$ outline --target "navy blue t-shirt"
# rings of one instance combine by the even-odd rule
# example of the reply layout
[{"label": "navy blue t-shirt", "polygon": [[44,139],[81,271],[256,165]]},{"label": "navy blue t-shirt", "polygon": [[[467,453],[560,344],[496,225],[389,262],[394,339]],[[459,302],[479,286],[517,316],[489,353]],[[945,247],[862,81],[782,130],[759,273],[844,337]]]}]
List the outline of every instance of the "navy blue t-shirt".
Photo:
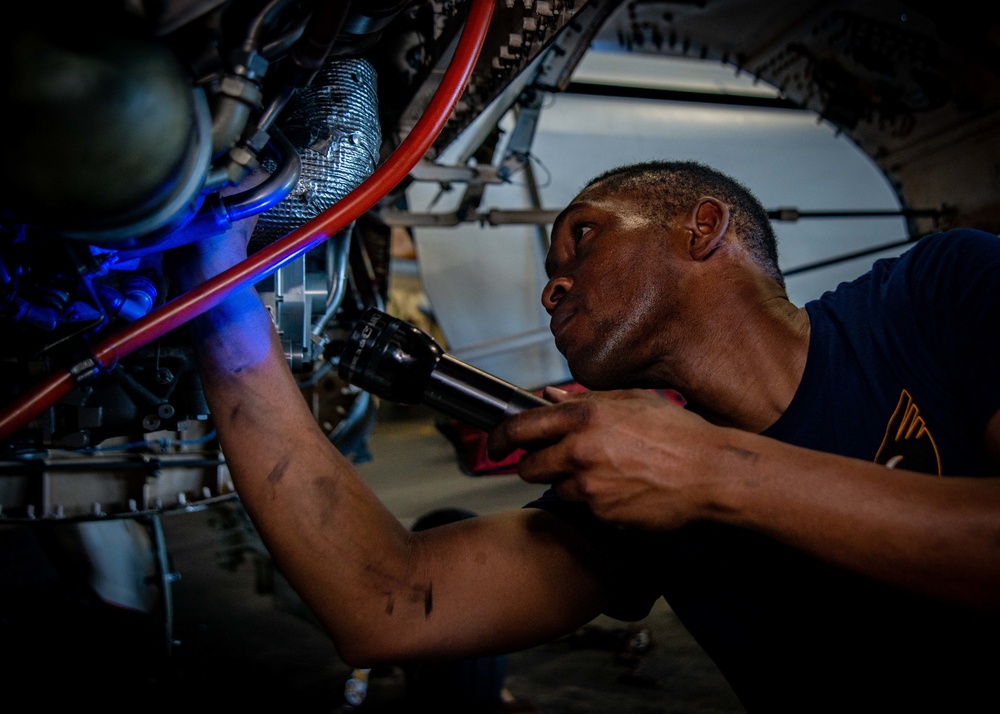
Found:
[{"label": "navy blue t-shirt", "polygon": [[[661,595],[723,672],[748,711],[993,711],[1000,705],[1000,618],[922,598],[816,560],[757,533],[714,523],[697,523],[666,534],[609,528],[577,504],[562,502],[550,492],[531,504],[566,517],[594,540],[613,593],[608,615],[629,621],[642,618]],[[787,411],[763,434],[785,442],[936,476],[993,476],[999,472],[982,447],[987,420],[1000,408],[1000,237],[964,228],[926,237],[900,257],[878,261],[869,273],[809,303],[810,343],[803,379]]]}]

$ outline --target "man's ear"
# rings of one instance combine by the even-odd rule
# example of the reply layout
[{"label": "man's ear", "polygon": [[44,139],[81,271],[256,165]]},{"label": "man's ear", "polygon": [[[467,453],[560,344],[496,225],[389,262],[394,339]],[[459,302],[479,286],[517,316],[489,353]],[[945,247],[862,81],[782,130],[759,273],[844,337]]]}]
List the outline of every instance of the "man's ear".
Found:
[{"label": "man's ear", "polygon": [[728,205],[717,199],[712,197],[705,197],[698,200],[692,211],[688,226],[690,232],[689,254],[695,261],[700,261],[706,258],[720,246],[729,226],[730,216]]}]

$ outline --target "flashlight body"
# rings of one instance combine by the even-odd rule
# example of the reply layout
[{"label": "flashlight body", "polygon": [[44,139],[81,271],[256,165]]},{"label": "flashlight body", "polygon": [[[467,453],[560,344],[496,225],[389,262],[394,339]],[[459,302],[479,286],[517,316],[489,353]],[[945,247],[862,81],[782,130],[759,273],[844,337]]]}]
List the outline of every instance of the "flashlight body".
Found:
[{"label": "flashlight body", "polygon": [[422,404],[488,432],[505,418],[526,409],[549,404],[546,400],[457,359],[450,355],[431,337],[416,327],[374,308],[369,308],[355,326],[338,364],[338,372],[343,379],[379,397],[406,404]]},{"label": "flashlight body", "polygon": [[490,430],[505,418],[526,409],[547,404],[546,400],[458,360],[444,352],[432,374],[423,394],[423,403],[455,418],[466,422],[486,431]]}]

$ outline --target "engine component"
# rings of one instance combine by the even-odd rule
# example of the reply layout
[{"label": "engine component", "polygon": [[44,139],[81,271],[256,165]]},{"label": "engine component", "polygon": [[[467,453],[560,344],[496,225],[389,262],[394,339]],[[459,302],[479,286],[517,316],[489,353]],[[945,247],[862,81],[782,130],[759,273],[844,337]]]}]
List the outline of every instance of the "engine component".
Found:
[{"label": "engine component", "polygon": [[[16,340],[17,350],[0,364],[0,386],[16,403],[0,417],[0,440],[9,459],[0,471],[0,520],[34,522],[45,520],[131,518],[173,510],[188,510],[235,497],[212,431],[202,433],[209,417],[195,372],[189,370],[190,346],[177,326],[212,307],[242,285],[254,284],[297,259],[311,256],[329,263],[315,272],[329,287],[325,306],[283,323],[298,332],[299,345],[322,336],[318,332],[332,319],[346,288],[349,257],[356,253],[349,229],[392,188],[399,184],[437,136],[465,85],[483,43],[493,8],[489,0],[475,0],[452,61],[423,117],[393,155],[372,174],[379,136],[372,100],[374,77],[358,59],[335,60],[351,69],[341,78],[348,83],[328,96],[324,117],[350,103],[363,110],[350,131],[325,146],[337,145],[336,166],[316,169],[345,174],[307,189],[313,219],[297,218],[273,231],[291,233],[257,250],[242,264],[172,300],[161,260],[163,251],[179,243],[173,235],[126,246],[99,246],[33,225],[0,224],[0,317],[11,319],[32,339]],[[219,163],[206,180],[204,208],[191,224],[199,238],[219,232],[236,219],[278,207],[299,181],[300,156],[278,127],[258,118]],[[357,459],[366,458],[364,439],[356,430],[371,427],[371,403],[366,396],[350,400],[336,425],[337,410],[319,409],[331,441]],[[232,167],[256,165],[253,151],[264,149],[263,134],[285,164],[255,190],[220,197]],[[281,294],[281,302],[311,304],[304,280],[302,295]],[[198,456],[169,456],[193,443],[203,447]],[[115,451],[124,458],[105,462],[95,455]],[[325,251],[311,252],[332,236],[340,237]],[[45,378],[34,390],[25,390],[40,374]],[[123,322],[131,324],[105,336]],[[315,142],[300,151],[322,147]],[[322,313],[313,325],[312,312]]]},{"label": "engine component", "polygon": [[[283,133],[298,152],[302,168],[297,184],[282,201],[260,215],[247,250],[253,253],[311,220],[348,194],[375,170],[381,139],[378,114],[377,80],[373,67],[366,59],[332,59],[324,65],[308,88],[298,92],[288,103],[281,124]],[[351,229],[346,229],[326,243],[321,260],[308,261],[305,254],[287,264],[257,285],[258,291],[271,312],[293,371],[300,372],[321,356],[322,341],[313,327],[328,308],[338,309],[347,282],[346,261]],[[322,272],[316,269],[316,264],[327,267]]]},{"label": "engine component", "polygon": [[[377,80],[374,69],[366,59],[333,59],[326,63],[308,88],[301,90],[289,101],[280,123],[283,133],[298,151],[302,166],[298,182],[289,195],[277,205],[260,215],[251,239],[250,252],[271,243],[307,222],[345,196],[375,170],[381,141],[378,113]],[[270,168],[265,160],[265,170]]]},{"label": "engine component", "polygon": [[176,221],[183,208],[196,202],[211,156],[211,126],[203,90],[192,87],[184,67],[161,43],[139,40],[110,39],[91,46],[56,41],[19,29],[8,48],[3,97],[6,133],[18,139],[4,142],[0,150],[0,184],[4,205],[17,221],[56,229],[67,235],[96,242],[125,240],[139,233],[158,232]]}]

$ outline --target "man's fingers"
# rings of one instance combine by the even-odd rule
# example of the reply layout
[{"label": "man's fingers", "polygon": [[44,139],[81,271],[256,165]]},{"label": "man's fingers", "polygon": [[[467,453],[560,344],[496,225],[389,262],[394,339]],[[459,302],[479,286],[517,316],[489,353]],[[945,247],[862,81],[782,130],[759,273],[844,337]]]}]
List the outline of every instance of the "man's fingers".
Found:
[{"label": "man's fingers", "polygon": [[487,450],[491,459],[498,460],[505,458],[517,448],[534,451],[562,439],[567,435],[581,430],[600,421],[602,415],[607,418],[609,404],[632,400],[656,402],[658,406],[663,399],[647,391],[638,389],[604,392],[570,392],[553,387],[546,387],[543,396],[551,401],[552,405],[526,410],[505,420],[490,432],[487,442]]},{"label": "man's fingers", "polygon": [[504,458],[516,449],[535,450],[542,446],[556,442],[572,431],[575,421],[573,413],[574,399],[567,403],[561,403],[529,409],[506,419],[489,433],[487,441],[487,448],[490,458],[496,460]]},{"label": "man's fingers", "polygon": [[518,474],[521,479],[529,483],[540,484],[556,484],[570,479],[574,475],[568,468],[567,450],[564,442],[558,442],[535,451],[528,452],[518,461]]}]

